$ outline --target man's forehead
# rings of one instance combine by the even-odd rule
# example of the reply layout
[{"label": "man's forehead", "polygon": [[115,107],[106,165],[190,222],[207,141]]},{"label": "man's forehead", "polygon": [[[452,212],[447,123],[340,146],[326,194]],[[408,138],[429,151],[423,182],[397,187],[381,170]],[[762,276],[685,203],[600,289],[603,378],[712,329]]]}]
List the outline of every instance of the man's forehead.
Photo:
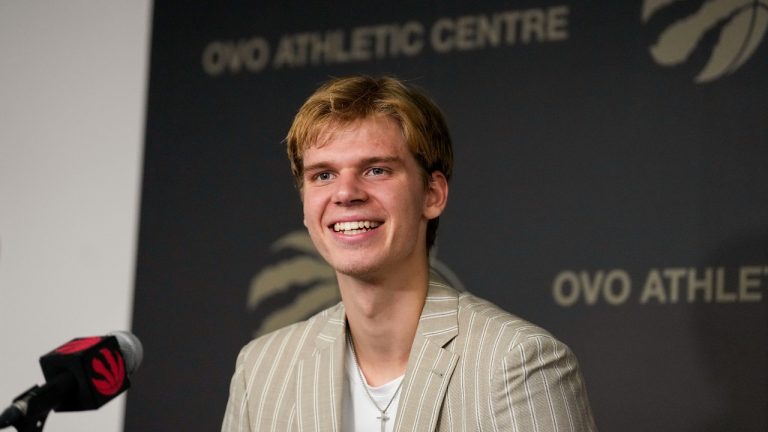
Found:
[{"label": "man's forehead", "polygon": [[357,118],[349,120],[337,119],[332,119],[317,127],[314,140],[306,145],[304,152],[312,148],[322,148],[340,134],[353,132],[367,123],[382,125],[388,124],[396,128],[402,137],[405,137],[403,130],[399,122],[390,116],[385,114],[376,114],[365,117]]}]

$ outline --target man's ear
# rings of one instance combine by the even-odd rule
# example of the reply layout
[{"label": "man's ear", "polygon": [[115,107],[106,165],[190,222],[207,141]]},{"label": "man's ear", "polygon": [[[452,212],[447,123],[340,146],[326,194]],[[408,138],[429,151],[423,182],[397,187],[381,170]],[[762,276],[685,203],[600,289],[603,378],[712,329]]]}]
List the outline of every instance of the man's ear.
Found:
[{"label": "man's ear", "polygon": [[448,193],[448,183],[447,179],[443,173],[439,171],[434,171],[428,175],[429,177],[426,188],[424,211],[424,216],[428,219],[433,219],[441,215],[447,205]]}]

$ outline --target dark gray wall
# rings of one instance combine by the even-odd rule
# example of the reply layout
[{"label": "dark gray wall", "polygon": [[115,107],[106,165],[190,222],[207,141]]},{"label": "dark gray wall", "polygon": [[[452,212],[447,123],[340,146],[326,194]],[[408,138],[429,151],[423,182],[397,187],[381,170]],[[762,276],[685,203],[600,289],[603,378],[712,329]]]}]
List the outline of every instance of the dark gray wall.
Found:
[{"label": "dark gray wall", "polygon": [[[654,9],[655,2],[580,1],[390,2],[193,2],[155,1],[134,329],[146,345],[146,359],[128,397],[126,430],[218,430],[237,351],[274,313],[288,311],[297,297],[316,288],[322,278],[280,280],[248,307],[251,280],[287,266],[313,263],[312,254],[295,245],[281,248],[273,244],[284,235],[302,228],[300,207],[281,141],[298,106],[328,76],[363,73],[396,75],[426,89],[442,107],[451,126],[457,162],[448,210],[441,219],[438,258],[473,292],[552,331],[572,347],[581,361],[598,426],[605,431],[768,431],[766,290],[768,279],[768,139],[766,7],[749,6],[712,12],[705,1],[682,0]],[[313,38],[331,42],[341,37],[342,49],[331,52],[301,44]],[[483,22],[499,26],[499,41],[477,29]],[[302,314],[321,308],[329,299],[302,306]],[[392,46],[392,34],[408,38],[406,45]],[[353,53],[350,38],[370,42]]]}]

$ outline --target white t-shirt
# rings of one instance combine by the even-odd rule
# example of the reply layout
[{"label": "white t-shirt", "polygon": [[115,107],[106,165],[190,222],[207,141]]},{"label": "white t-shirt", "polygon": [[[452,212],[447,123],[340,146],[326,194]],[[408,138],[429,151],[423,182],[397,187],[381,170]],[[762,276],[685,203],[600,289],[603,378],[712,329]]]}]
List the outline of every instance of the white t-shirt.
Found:
[{"label": "white t-shirt", "polygon": [[[362,383],[355,364],[351,348],[348,343],[345,361],[346,369],[343,400],[342,432],[381,432],[381,413],[373,404],[366,393],[363,386],[364,384],[380,408],[385,408],[389,402],[405,376],[401,376],[379,387],[370,387],[367,382]],[[393,432],[400,394],[399,392],[386,411],[385,432]]]}]

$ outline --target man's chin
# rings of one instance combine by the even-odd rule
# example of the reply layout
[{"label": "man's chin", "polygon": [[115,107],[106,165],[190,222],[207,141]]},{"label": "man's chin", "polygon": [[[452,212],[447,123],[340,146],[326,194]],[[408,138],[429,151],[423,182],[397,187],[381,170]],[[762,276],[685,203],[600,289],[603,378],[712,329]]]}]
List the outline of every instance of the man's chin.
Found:
[{"label": "man's chin", "polygon": [[337,265],[332,265],[338,276],[356,279],[364,281],[374,281],[381,278],[381,267],[372,263],[354,262],[345,262]]}]

